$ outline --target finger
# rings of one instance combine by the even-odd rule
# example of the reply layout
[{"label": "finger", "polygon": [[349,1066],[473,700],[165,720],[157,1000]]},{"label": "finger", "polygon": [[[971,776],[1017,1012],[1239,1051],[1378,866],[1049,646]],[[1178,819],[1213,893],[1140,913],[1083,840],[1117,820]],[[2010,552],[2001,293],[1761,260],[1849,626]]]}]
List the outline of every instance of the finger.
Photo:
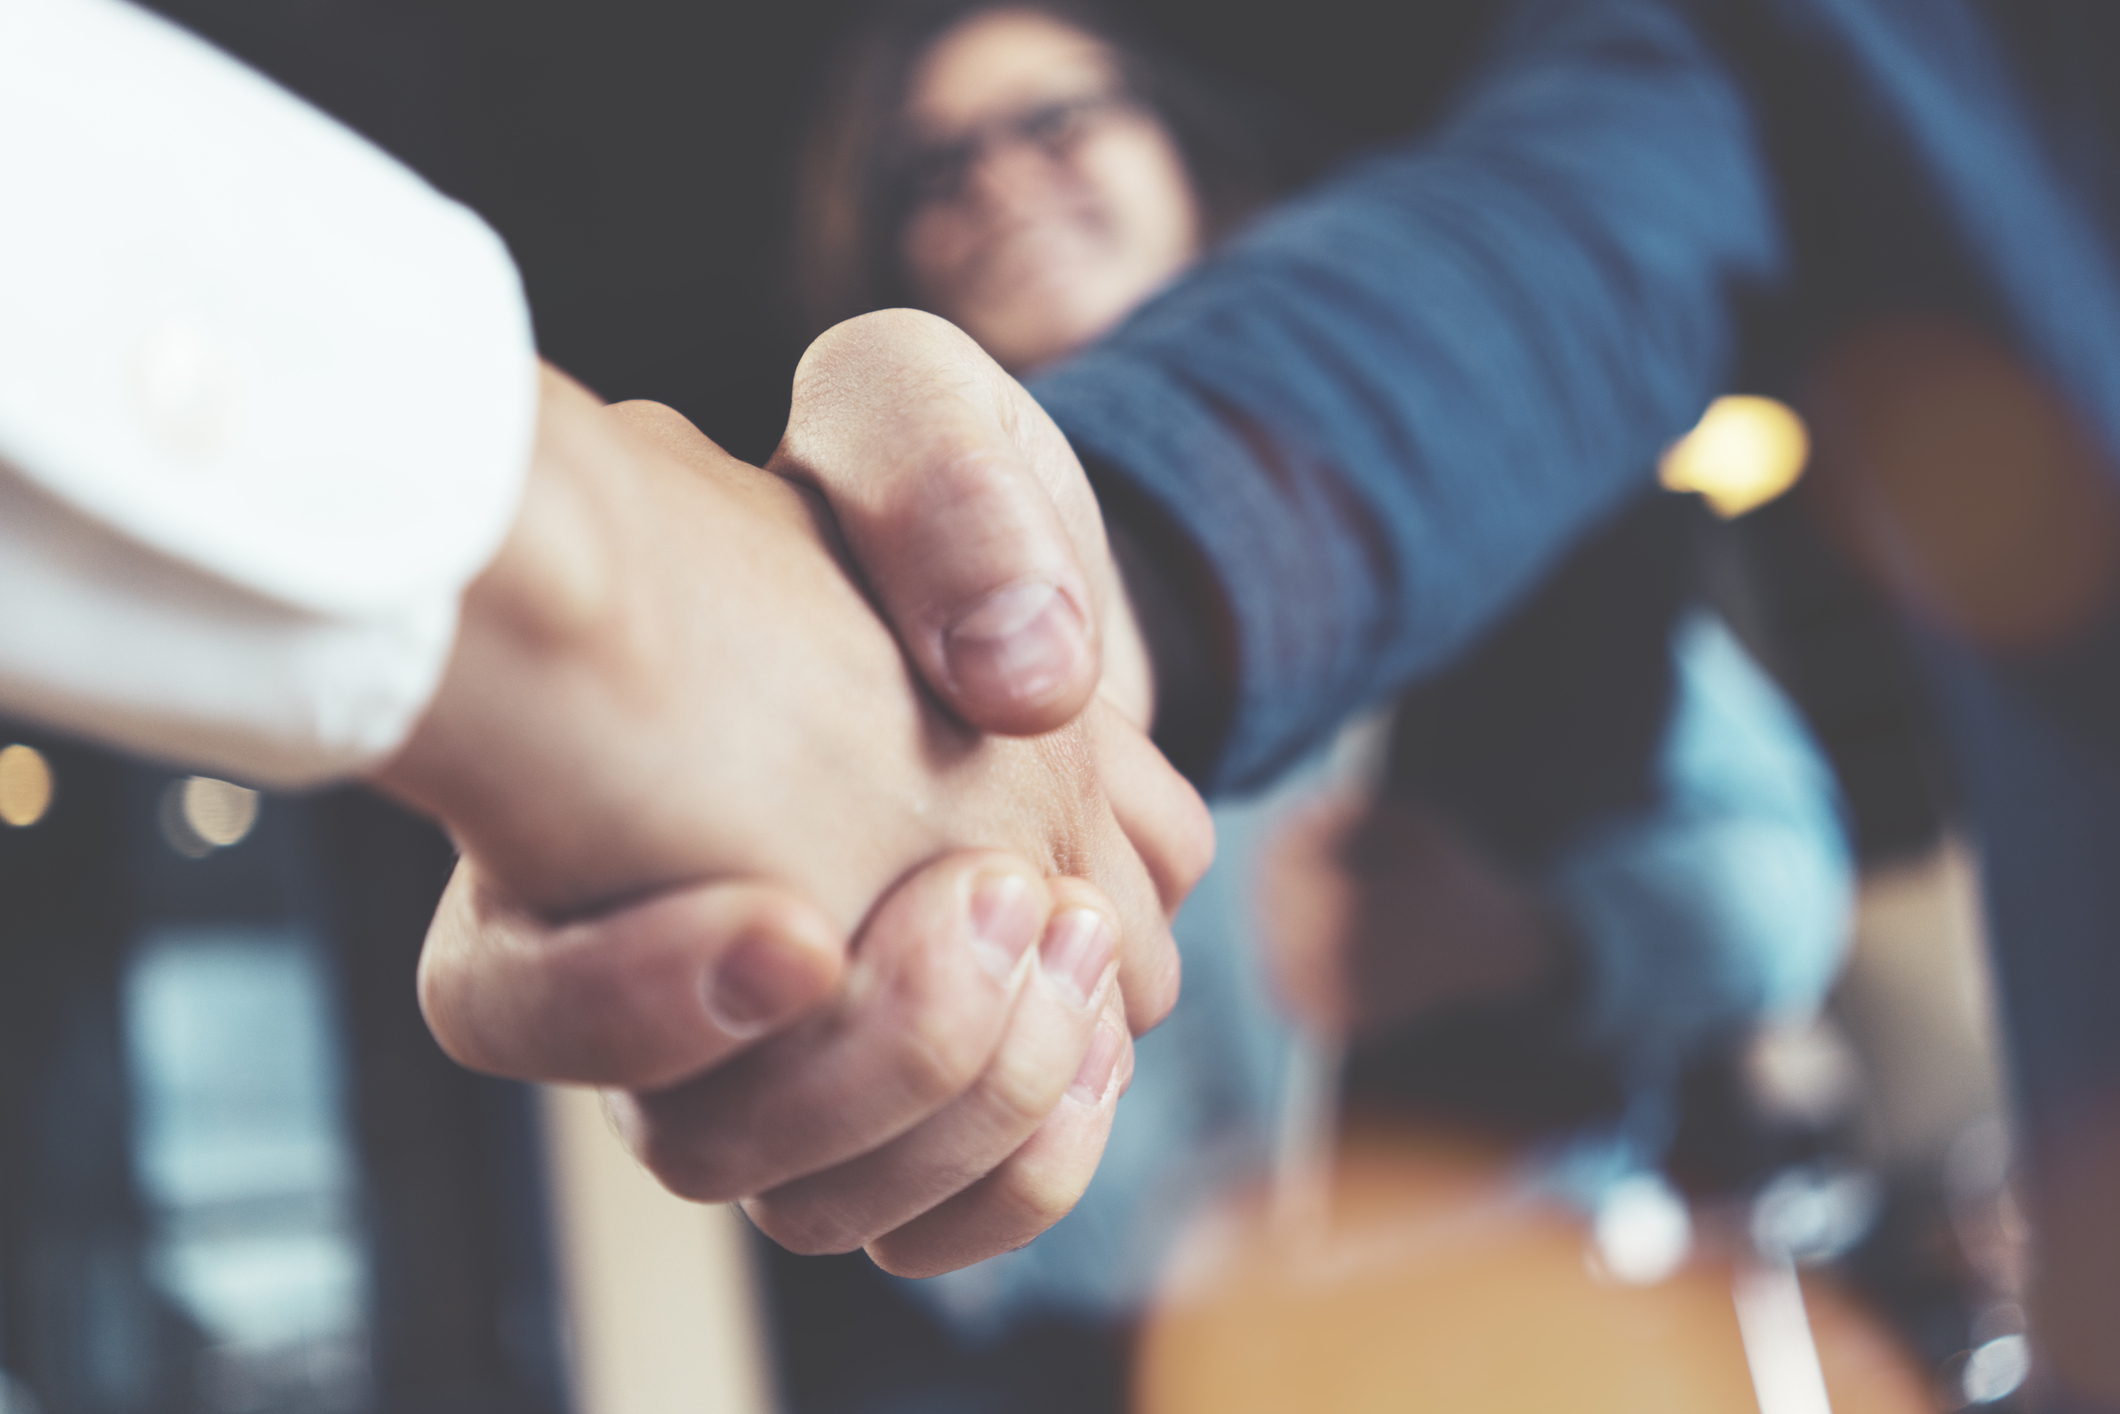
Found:
[{"label": "finger", "polygon": [[1172,766],[1146,735],[1116,712],[1093,710],[1090,723],[1098,756],[1097,770],[1115,817],[1147,868],[1167,914],[1172,917],[1212,863],[1216,847],[1213,819],[1199,793]]},{"label": "finger", "polygon": [[1056,907],[1037,949],[1038,960],[1017,1000],[1005,1035],[978,1081],[934,1116],[870,1154],[771,1191],[745,1204],[759,1230],[794,1252],[848,1252],[905,1223],[983,1178],[1023,1145],[1049,1116],[1089,1056],[1117,974],[1117,934],[1107,902],[1083,881],[1055,879]]},{"label": "finger", "polygon": [[486,888],[469,860],[458,865],[431,926],[419,965],[419,996],[430,1027],[447,1053],[470,1068],[523,1079],[634,1087],[666,1085],[725,1060],[835,994],[846,954],[840,934],[820,910],[782,888],[735,880],[677,890],[598,916],[553,925]]},{"label": "finger", "polygon": [[[1086,717],[1097,771],[1118,830],[1136,858],[1111,867],[1110,889],[1123,901],[1121,985],[1133,1034],[1141,1035],[1160,1023],[1178,999],[1181,965],[1168,922],[1211,862],[1214,848],[1213,822],[1200,798],[1141,733],[1100,700]],[[1144,876],[1137,888],[1126,887],[1131,877]]]},{"label": "finger", "polygon": [[[1064,438],[1021,389],[963,334],[935,317],[898,309],[847,322],[818,339],[797,369],[790,427],[768,468],[817,486],[829,500],[851,548],[913,660],[944,701],[975,726],[1009,734],[1036,734],[1073,720],[1094,692],[1100,671],[1100,615],[1116,583],[1092,498]],[[1079,487],[1062,507],[1049,480]],[[1083,565],[1099,566],[1095,582]]]},{"label": "finger", "polygon": [[1030,1139],[990,1174],[959,1194],[868,1245],[869,1256],[886,1270],[902,1276],[927,1276],[949,1271],[1025,1245],[1071,1211],[1089,1185],[1106,1144],[1119,1099],[1131,1082],[1135,1056],[1122,1014],[1110,1006],[1100,1021],[1087,1055],[1060,1102]]},{"label": "finger", "polygon": [[861,934],[839,999],[722,1067],[675,1088],[623,1097],[615,1105],[630,1144],[665,1186],[686,1197],[712,1202],[748,1197],[871,1152],[932,1116],[979,1080],[1001,1040],[1012,1006],[1030,968],[1026,958],[1051,914],[1047,883],[1014,857],[981,851],[948,856],[918,872],[884,899]]}]

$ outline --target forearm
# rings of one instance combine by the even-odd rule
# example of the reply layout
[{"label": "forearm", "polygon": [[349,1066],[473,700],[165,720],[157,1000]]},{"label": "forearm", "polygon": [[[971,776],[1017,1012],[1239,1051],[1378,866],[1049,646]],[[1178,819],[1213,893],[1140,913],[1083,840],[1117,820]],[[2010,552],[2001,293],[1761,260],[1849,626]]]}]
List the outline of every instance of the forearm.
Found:
[{"label": "forearm", "polygon": [[[1080,452],[1127,492],[1108,499],[1155,537],[1174,531],[1205,569],[1229,644],[1203,661],[1228,676],[1206,696],[1233,704],[1227,730],[1197,749],[1165,736],[1201,779],[1219,786],[1260,779],[1358,708],[1442,664],[1497,617],[1575,535],[1619,504],[1730,373],[1743,297],[1777,281],[1785,259],[1763,159],[1738,85],[1675,7],[1645,1],[1629,5],[1541,4],[1455,117],[1435,136],[1366,162],[1278,211],[1088,354],[1033,387]],[[1192,635],[1213,646],[1222,629],[1206,621]]]}]

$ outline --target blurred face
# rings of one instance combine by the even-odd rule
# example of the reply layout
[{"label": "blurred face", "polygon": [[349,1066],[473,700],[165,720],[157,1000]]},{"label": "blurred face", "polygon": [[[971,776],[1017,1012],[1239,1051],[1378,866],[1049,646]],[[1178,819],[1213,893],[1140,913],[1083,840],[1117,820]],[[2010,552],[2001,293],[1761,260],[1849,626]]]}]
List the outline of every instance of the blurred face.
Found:
[{"label": "blurred face", "polygon": [[899,249],[909,284],[924,306],[959,325],[1013,372],[1063,357],[1111,327],[1198,254],[1200,224],[1192,187],[1175,144],[1157,119],[1125,94],[1114,59],[1102,42],[1056,19],[1032,10],[996,10],[973,16],[944,33],[923,55],[911,78],[906,115],[911,208]]}]

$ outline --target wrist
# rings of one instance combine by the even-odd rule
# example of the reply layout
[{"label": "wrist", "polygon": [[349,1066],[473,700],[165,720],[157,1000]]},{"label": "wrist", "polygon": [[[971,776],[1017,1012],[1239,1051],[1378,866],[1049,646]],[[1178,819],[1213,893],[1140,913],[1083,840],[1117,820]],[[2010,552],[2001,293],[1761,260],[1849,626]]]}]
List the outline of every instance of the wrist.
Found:
[{"label": "wrist", "polygon": [[[509,876],[508,862],[558,857],[544,836],[564,817],[540,797],[565,743],[558,719],[586,683],[612,681],[612,668],[649,630],[640,615],[625,612],[624,556],[617,553],[624,486],[594,396],[549,368],[542,369],[537,436],[521,502],[500,551],[463,594],[456,639],[439,688],[408,740],[370,779],[385,792],[448,825],[461,843]],[[584,888],[544,875],[522,895],[550,903],[577,902]]]},{"label": "wrist", "polygon": [[1083,463],[1095,487],[1105,519],[1107,538],[1123,584],[1124,616],[1116,633],[1107,628],[1107,675],[1116,654],[1120,672],[1138,675],[1147,728],[1156,745],[1179,771],[1196,782],[1211,774],[1229,729],[1237,692],[1234,630],[1207,562],[1177,528],[1102,464],[1085,456]]},{"label": "wrist", "polygon": [[612,499],[618,488],[611,470],[612,446],[591,418],[602,406],[585,389],[546,366],[542,369],[538,432],[522,504],[500,552],[465,594],[465,614],[505,628],[511,635],[555,653],[575,653],[606,641],[620,614],[622,556],[615,553]]}]

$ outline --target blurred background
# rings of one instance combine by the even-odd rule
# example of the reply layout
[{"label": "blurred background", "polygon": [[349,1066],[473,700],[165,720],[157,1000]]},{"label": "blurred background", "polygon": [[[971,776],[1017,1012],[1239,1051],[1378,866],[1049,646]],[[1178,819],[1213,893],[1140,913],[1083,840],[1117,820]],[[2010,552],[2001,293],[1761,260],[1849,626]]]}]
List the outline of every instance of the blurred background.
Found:
[{"label": "blurred background", "polygon": [[[428,1039],[412,994],[418,944],[454,856],[437,831],[359,790],[283,799],[120,760],[37,731],[0,725],[0,1403],[3,1414],[788,1411],[1386,1408],[1800,1410],[1770,1406],[1775,1369],[1806,1367],[1774,1274],[1801,1266],[1818,1367],[1841,1410],[2007,1408],[2024,1372],[2020,1252],[1972,865],[1891,618],[1812,530],[1786,410],[1734,405],[1665,463],[1698,590],[1798,706],[1837,778],[1859,874],[1847,964],[1816,1019],[1732,1029],[1687,1062],[1656,1183],[1569,1189],[1570,1153],[1626,1109],[1624,1087],[1565,1058],[1533,1056],[1472,1021],[1371,1035],[1344,1055],[1284,1038],[1270,1117],[1212,1161],[1138,1179],[1172,1190],[1138,1285],[1109,1300],[1038,1301],[1023,1265],[921,1294],[853,1258],[794,1259],[752,1239],[736,1217],[668,1201],[617,1152],[592,1097],[547,1095],[460,1071]],[[155,6],[341,118],[475,209],[505,237],[525,277],[543,354],[606,397],[663,400],[748,461],[770,454],[806,335],[792,224],[800,149],[850,3],[794,0],[775,6],[462,0],[182,0]],[[1126,8],[1143,33],[1296,132],[1320,161],[1419,127],[1443,100],[1496,7],[1469,2],[1407,5],[1393,46],[1373,43],[1374,6],[1153,0]],[[1361,773],[1359,739],[1319,770]],[[1207,1044],[1176,1022],[1166,1050]]]}]

